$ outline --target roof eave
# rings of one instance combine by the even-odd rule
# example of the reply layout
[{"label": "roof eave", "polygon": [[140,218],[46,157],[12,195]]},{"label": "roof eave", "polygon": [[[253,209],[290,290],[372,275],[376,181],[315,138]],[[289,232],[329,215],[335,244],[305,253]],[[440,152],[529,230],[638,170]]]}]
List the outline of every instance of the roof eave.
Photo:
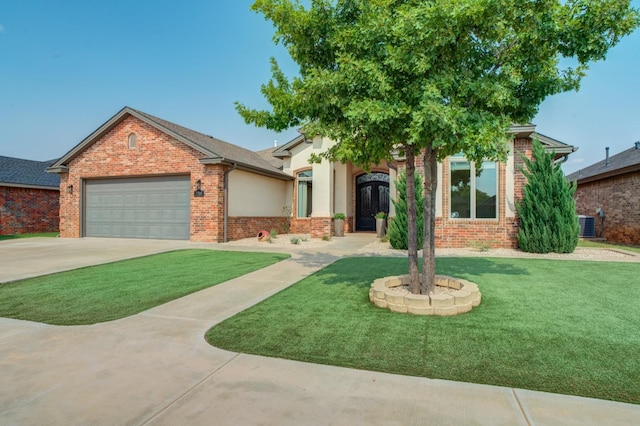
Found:
[{"label": "roof eave", "polygon": [[304,142],[306,138],[301,134],[292,140],[278,148],[271,154],[275,157],[279,157],[283,154],[283,156],[291,156],[290,150],[296,146]]},{"label": "roof eave", "polygon": [[283,180],[290,180],[294,179],[290,176],[281,172],[275,171],[271,171],[260,168],[244,163],[220,157],[206,157],[199,160],[200,164],[211,165],[218,165],[231,166],[235,165],[237,169],[269,177],[271,177]]},{"label": "roof eave", "polygon": [[524,125],[518,124],[513,124],[510,126],[509,133],[513,134],[517,138],[523,138],[530,137],[531,134],[535,132],[535,125],[529,123]]},{"label": "roof eave", "polygon": [[0,182],[0,186],[5,187],[23,188],[32,189],[55,190],[59,191],[59,186],[36,185],[30,184],[15,183],[9,182]]},{"label": "roof eave", "polygon": [[272,155],[273,157],[280,158],[287,158],[292,156],[291,152],[287,150],[288,151],[278,152],[273,152]]},{"label": "roof eave", "polygon": [[57,173],[55,174],[68,173],[70,168],[65,165],[61,165],[57,166],[52,166],[45,169],[46,173]]},{"label": "roof eave", "polygon": [[604,172],[581,178],[573,179],[579,184],[588,183],[617,176],[629,173],[640,171],[640,164],[634,164],[634,165],[609,171]]}]

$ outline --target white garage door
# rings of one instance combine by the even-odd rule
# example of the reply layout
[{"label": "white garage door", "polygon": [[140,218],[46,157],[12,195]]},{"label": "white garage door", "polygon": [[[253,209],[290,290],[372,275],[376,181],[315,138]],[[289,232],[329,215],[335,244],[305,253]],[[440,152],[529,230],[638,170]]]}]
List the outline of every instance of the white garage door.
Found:
[{"label": "white garage door", "polygon": [[165,177],[118,179],[92,180],[86,181],[85,202],[85,237],[109,237],[188,240],[190,226],[190,180],[188,176],[169,176]]}]

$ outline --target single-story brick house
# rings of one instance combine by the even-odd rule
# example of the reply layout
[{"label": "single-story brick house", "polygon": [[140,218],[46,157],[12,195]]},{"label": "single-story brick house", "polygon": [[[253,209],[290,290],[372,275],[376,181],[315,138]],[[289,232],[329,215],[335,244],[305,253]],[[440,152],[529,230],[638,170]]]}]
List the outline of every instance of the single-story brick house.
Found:
[{"label": "single-story brick house", "polygon": [[[311,153],[321,153],[336,142],[319,136],[309,140],[301,135],[283,146],[257,152],[250,151],[131,108],[125,107],[55,163],[48,171],[60,174],[61,204],[60,232],[62,237],[100,236],[185,239],[217,242],[255,236],[260,230],[281,229],[286,217],[293,233],[308,233],[315,237],[332,234],[332,216],[338,212],[347,214],[347,232],[372,231],[375,225],[372,215],[381,210],[394,215],[391,199],[396,195],[394,182],[403,166],[403,159],[371,167],[370,174],[351,164],[331,163],[309,164]],[[490,241],[497,246],[515,246],[518,220],[514,204],[521,196],[524,177],[518,168],[522,163],[520,155],[531,155],[531,139],[536,137],[560,158],[574,151],[573,147],[536,133],[534,125],[514,126],[507,163],[484,162],[481,175],[475,165],[460,157],[448,159],[439,168],[437,243],[441,246],[466,246],[471,241]]]},{"label": "single-story brick house", "polygon": [[605,159],[573,173],[567,176],[568,181],[577,183],[577,189],[575,194],[577,214],[595,217],[595,236],[605,238],[609,241],[627,244],[640,245],[640,142],[636,142],[633,147],[615,155],[609,157],[607,147]]},{"label": "single-story brick house", "polygon": [[59,176],[48,174],[45,170],[55,162],[54,160],[44,162],[0,156],[0,235],[5,235],[46,232],[58,232],[59,218]]}]

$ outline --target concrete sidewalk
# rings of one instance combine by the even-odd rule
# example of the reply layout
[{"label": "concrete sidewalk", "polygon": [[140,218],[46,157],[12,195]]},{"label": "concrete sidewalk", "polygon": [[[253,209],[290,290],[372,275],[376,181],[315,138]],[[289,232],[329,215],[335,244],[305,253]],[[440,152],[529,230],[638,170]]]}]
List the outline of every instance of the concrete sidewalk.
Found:
[{"label": "concrete sidewalk", "polygon": [[[543,425],[638,424],[640,405],[636,405],[499,387],[377,373],[227,352],[208,345],[202,337],[209,327],[287,287],[341,257],[349,255],[375,238],[366,234],[343,237],[323,249],[297,252],[288,260],[124,319],[88,326],[60,327],[0,318],[0,425],[79,424],[239,425],[243,424],[288,425],[311,424],[361,425],[378,424],[468,424]],[[49,247],[49,255],[70,256],[75,252],[100,252],[100,244],[112,247],[120,243],[133,253],[136,242],[102,241],[66,240],[56,249]],[[140,242],[138,254],[205,245],[180,242]],[[29,270],[29,256],[23,259],[13,258],[11,262]],[[0,270],[5,268],[5,243],[0,244]],[[33,258],[41,255],[35,245],[25,253]],[[210,245],[212,249],[228,248],[223,245]],[[131,257],[122,246],[119,254]]]}]

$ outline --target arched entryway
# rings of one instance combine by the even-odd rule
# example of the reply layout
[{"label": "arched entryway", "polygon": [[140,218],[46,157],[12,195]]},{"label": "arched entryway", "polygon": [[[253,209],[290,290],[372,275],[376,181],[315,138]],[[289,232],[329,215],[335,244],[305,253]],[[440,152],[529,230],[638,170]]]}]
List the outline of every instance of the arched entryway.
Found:
[{"label": "arched entryway", "polygon": [[389,174],[381,172],[376,172],[368,174],[363,174],[356,177],[356,208],[355,227],[356,231],[376,231],[376,226],[375,214],[379,212],[389,213]]}]

